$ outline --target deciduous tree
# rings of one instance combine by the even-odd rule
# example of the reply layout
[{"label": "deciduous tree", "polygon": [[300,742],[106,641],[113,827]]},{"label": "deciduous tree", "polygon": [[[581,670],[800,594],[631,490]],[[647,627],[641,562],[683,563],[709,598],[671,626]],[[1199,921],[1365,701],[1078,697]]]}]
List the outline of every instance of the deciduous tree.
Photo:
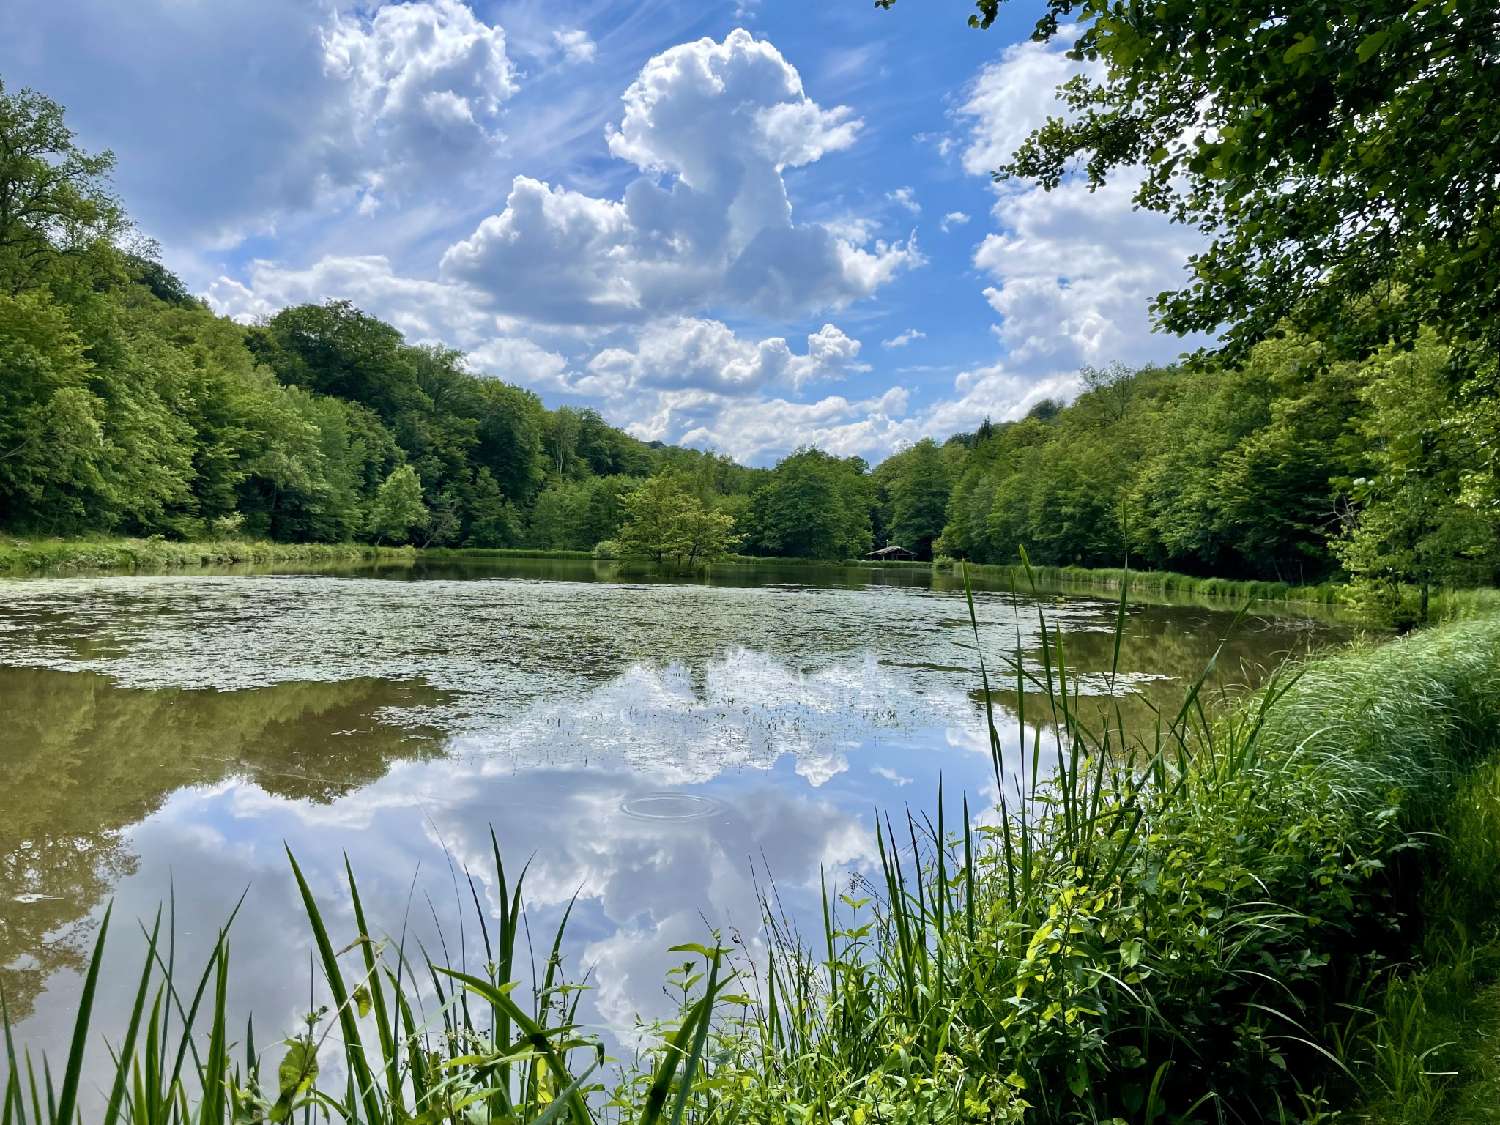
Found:
[{"label": "deciduous tree", "polygon": [[376,492],[370,514],[369,529],[378,542],[389,539],[397,543],[406,543],[414,529],[425,527],[430,517],[428,510],[424,504],[421,483],[414,469],[409,465],[401,465],[389,475]]}]

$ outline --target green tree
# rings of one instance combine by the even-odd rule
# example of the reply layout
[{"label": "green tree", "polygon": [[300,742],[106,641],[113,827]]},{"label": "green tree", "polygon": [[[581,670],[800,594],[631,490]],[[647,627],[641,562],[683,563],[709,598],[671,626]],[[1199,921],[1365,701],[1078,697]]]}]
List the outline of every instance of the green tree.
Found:
[{"label": "green tree", "polygon": [[79,148],[65,123],[61,105],[28,88],[10,94],[0,80],[0,283],[11,296],[50,281],[56,283],[81,273],[83,278],[119,267],[114,247],[129,229],[126,217],[108,184],[115,157],[107,151],[91,155]]},{"label": "green tree", "polygon": [[895,462],[886,487],[889,498],[888,540],[915,553],[921,559],[931,558],[934,541],[942,534],[952,485],[948,458],[933,440],[928,437],[882,464],[881,469]]},{"label": "green tree", "polygon": [[545,479],[545,463],[541,439],[546,413],[535,393],[490,379],[477,380],[478,418],[477,441],[473,453],[475,463],[487,470],[508,499],[518,504],[530,504]]},{"label": "green tree", "polygon": [[271,367],[282,382],[368,406],[389,426],[404,410],[428,404],[418,384],[414,351],[406,346],[398,329],[362,312],[347,301],[331,301],[323,305],[304,305],[282,310],[248,338],[256,356]]},{"label": "green tree", "polygon": [[377,543],[386,539],[399,543],[407,542],[413,529],[425,528],[430,514],[423,502],[421,484],[415,470],[409,465],[402,465],[392,471],[376,492],[370,513],[369,528]]},{"label": "green tree", "polygon": [[835,560],[859,557],[869,550],[873,539],[871,514],[875,498],[865,462],[859,458],[840,459],[817,449],[798,450],[777,465],[764,484],[752,494],[745,518],[751,549],[767,554]]},{"label": "green tree", "polygon": [[466,541],[473,546],[495,548],[514,547],[521,541],[522,513],[515,504],[507,499],[487,467],[481,467],[476,472],[467,496],[467,514]]},{"label": "green tree", "polygon": [[648,479],[625,497],[625,518],[618,537],[620,548],[626,554],[642,556],[659,563],[684,555],[689,547],[684,518],[694,500],[672,477],[658,476]]},{"label": "green tree", "polygon": [[[1212,233],[1210,246],[1192,260],[1189,284],[1156,303],[1162,325],[1176,332],[1228,330],[1228,340],[1240,351],[1290,319],[1337,336],[1411,337],[1417,323],[1433,326],[1450,339],[1500,344],[1500,63],[1500,11],[1491,0],[1364,0],[1360,3],[1167,0],[1122,5],[1048,0],[1032,38],[1071,37],[1071,55],[1099,64],[1062,87],[1068,111],[1035,131],[998,175],[1028,178],[1053,188],[1080,167],[1093,187],[1118,174],[1137,178],[1136,203]],[[975,25],[988,26],[999,13],[998,0],[979,0]],[[1402,300],[1369,303],[1366,296],[1396,290]]]},{"label": "green tree", "polygon": [[36,293],[17,296],[0,294],[0,436],[0,519],[11,526],[40,524],[44,512],[59,526],[84,524],[107,489],[103,468],[104,405],[89,389],[91,365],[65,311]]},{"label": "green tree", "polygon": [[682,552],[679,559],[688,566],[712,561],[728,553],[739,542],[739,536],[734,532],[735,520],[731,514],[703,504],[691,497],[681,517],[681,534]]},{"label": "green tree", "polygon": [[647,558],[659,564],[669,562],[690,566],[711,561],[727,552],[738,539],[733,533],[733,517],[701,502],[676,477],[659,475],[646,480],[624,497],[625,518],[618,535],[618,545],[621,553]]},{"label": "green tree", "polygon": [[[1500,538],[1491,515],[1465,501],[1463,473],[1479,459],[1454,412],[1449,392],[1452,373],[1452,354],[1429,330],[1412,350],[1386,349],[1362,366],[1360,396],[1367,408],[1357,421],[1370,471],[1353,482],[1353,496],[1358,505],[1336,547],[1362,600],[1400,625],[1427,620],[1432,587],[1494,584],[1500,559]],[[1408,605],[1405,593],[1406,587],[1416,588],[1416,605]]]}]

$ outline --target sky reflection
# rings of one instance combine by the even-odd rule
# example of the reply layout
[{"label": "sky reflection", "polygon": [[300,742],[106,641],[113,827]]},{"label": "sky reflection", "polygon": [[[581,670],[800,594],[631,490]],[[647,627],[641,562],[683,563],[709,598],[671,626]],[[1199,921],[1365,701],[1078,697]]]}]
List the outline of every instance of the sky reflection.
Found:
[{"label": "sky reflection", "polygon": [[[760,893],[772,885],[793,918],[815,918],[821,877],[871,870],[875,810],[932,809],[939,788],[982,809],[996,793],[974,667],[977,658],[962,596],[918,587],[716,587],[502,580],[397,582],[306,576],[66,579],[7,584],[0,599],[0,756],[8,779],[0,800],[0,976],[24,1039],[55,1054],[65,1049],[80,958],[108,896],[117,916],[100,997],[105,1029],[123,1019],[143,943],[132,925],[175,897],[180,963],[200,966],[242,892],[246,901],[232,932],[231,1009],[255,1012],[258,1040],[293,1029],[308,1005],[312,947],[283,848],[298,855],[340,946],[355,936],[342,879],[347,853],[373,926],[434,956],[477,965],[482,955],[465,873],[495,902],[491,829],[513,875],[524,863],[532,940],[543,954],[562,911],[576,897],[566,948],[572,975],[592,974],[580,1016],[624,1049],[638,1022],[672,1010],[662,984],[671,946],[723,929],[759,954]],[[1202,668],[1230,617],[1198,608],[1132,611],[1125,652],[1134,690],[1150,693]],[[1098,601],[1047,602],[1047,619],[1067,632],[1081,671],[1106,671],[1114,606]],[[981,639],[991,668],[1016,645],[1035,658],[1036,604],[980,595]],[[1224,666],[1245,669],[1337,631],[1261,620],[1235,641]],[[996,695],[1008,755],[1021,745],[1012,710]]]}]

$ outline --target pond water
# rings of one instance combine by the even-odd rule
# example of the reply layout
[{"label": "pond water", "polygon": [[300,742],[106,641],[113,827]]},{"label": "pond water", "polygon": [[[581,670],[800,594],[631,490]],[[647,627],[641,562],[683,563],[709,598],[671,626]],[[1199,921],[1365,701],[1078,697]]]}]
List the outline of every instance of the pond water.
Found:
[{"label": "pond water", "polygon": [[[515,561],[465,569],[44,579],[0,583],[0,978],[20,1039],[62,1057],[81,980],[79,970],[107,901],[116,903],[97,1026],[117,1036],[144,944],[134,920],[175,899],[179,962],[200,967],[228,913],[246,896],[232,933],[231,1008],[255,1011],[258,1036],[294,1030],[307,1005],[311,941],[282,845],[294,852],[324,903],[336,946],[355,936],[340,878],[347,852],[374,928],[436,941],[441,927],[453,961],[481,959],[464,870],[493,901],[490,830],[513,869],[530,860],[525,892],[535,941],[544,947],[564,907],[576,895],[566,950],[573,973],[593,972],[581,1018],[615,1044],[629,1043],[637,1021],[671,1009],[662,982],[672,944],[704,940],[711,925],[756,941],[759,893],[771,885],[794,918],[810,916],[822,873],[867,872],[875,862],[874,810],[932,809],[940,786],[982,808],[995,794],[967,604],[954,578],[918,570],[726,568],[704,582],[627,582],[592,564]],[[1038,611],[1063,632],[1086,691],[1103,691],[1112,656],[1115,604],[1099,598],[976,591],[982,653],[992,669],[1017,648],[1038,660]],[[1207,663],[1234,620],[1222,608],[1132,606],[1121,651],[1129,713],[1171,700]],[[1350,630],[1336,621],[1286,614],[1245,618],[1226,643],[1215,680],[1229,687],[1255,681],[1288,654],[1344,639]],[[1007,746],[1017,744],[1012,695],[995,693]]]}]

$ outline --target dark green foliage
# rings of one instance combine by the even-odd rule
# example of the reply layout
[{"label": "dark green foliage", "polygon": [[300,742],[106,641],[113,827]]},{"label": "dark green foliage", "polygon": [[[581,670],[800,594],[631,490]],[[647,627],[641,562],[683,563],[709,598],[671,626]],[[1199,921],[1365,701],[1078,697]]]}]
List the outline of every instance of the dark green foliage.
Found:
[{"label": "dark green foliage", "polygon": [[940,552],[987,563],[1014,564],[1023,548],[1039,566],[1107,568],[1130,562],[1150,569],[1302,585],[1353,577],[1367,607],[1385,617],[1420,616],[1420,588],[1483,586],[1500,579],[1500,522],[1495,519],[1493,471],[1484,458],[1491,423],[1456,391],[1458,356],[1427,333],[1412,351],[1392,348],[1362,361],[1336,360],[1316,339],[1290,334],[1261,342],[1237,365],[1084,373],[1085,390],[1074,403],[1046,421],[1032,417],[971,438],[952,489]]},{"label": "dark green foliage", "polygon": [[878,499],[879,536],[885,544],[902,546],[923,560],[932,558],[934,543],[943,532],[955,465],[961,464],[962,446],[940,447],[930,439],[925,439],[880,463],[873,475]]},{"label": "dark green foliage", "polygon": [[801,449],[778,464],[764,483],[752,494],[741,525],[747,535],[746,548],[750,553],[834,560],[857,558],[869,550],[873,541],[871,517],[874,497],[865,462],[858,457],[840,458],[816,449]]},{"label": "dark green foliage", "polygon": [[625,475],[554,480],[539,494],[530,515],[529,544],[542,549],[590,551],[599,542],[615,538],[625,520],[626,498],[642,481]]},{"label": "dark green foliage", "polygon": [[[1212,233],[1213,241],[1191,264],[1191,280],[1156,303],[1163,325],[1176,332],[1228,330],[1229,344],[1241,352],[1291,318],[1357,350],[1395,338],[1409,339],[1421,323],[1492,353],[1500,343],[1500,184],[1493,171],[1500,162],[1500,13],[1491,0],[1365,0],[1357,5],[1245,0],[1207,5],[1191,0],[1114,4],[1050,0],[1032,32],[1037,41],[1067,36],[1072,55],[1101,65],[1062,87],[1069,114],[1052,118],[1029,138],[998,175],[1023,177],[1053,188],[1080,167],[1092,185],[1142,168],[1136,202]],[[999,0],[979,0],[978,27],[994,22]],[[1368,302],[1368,295],[1405,294],[1400,302]]]},{"label": "dark green foliage", "polygon": [[[1355,428],[1365,452],[1365,470],[1349,484],[1362,509],[1358,518],[1350,520],[1335,548],[1353,578],[1356,598],[1400,626],[1427,620],[1432,589],[1486,585],[1493,581],[1500,539],[1490,480],[1483,471],[1483,443],[1451,392],[1452,368],[1449,352],[1428,331],[1409,349],[1385,348],[1363,366]],[[1415,600],[1408,598],[1407,589],[1416,589]]]},{"label": "dark green foliage", "polygon": [[129,229],[125,216],[107,181],[115,159],[109,151],[92,155],[78,148],[63,119],[63,107],[38,92],[24,89],[10,94],[0,80],[0,244],[0,291],[12,295],[47,286],[72,289],[90,284],[99,271],[118,273],[121,263],[114,247]]}]

